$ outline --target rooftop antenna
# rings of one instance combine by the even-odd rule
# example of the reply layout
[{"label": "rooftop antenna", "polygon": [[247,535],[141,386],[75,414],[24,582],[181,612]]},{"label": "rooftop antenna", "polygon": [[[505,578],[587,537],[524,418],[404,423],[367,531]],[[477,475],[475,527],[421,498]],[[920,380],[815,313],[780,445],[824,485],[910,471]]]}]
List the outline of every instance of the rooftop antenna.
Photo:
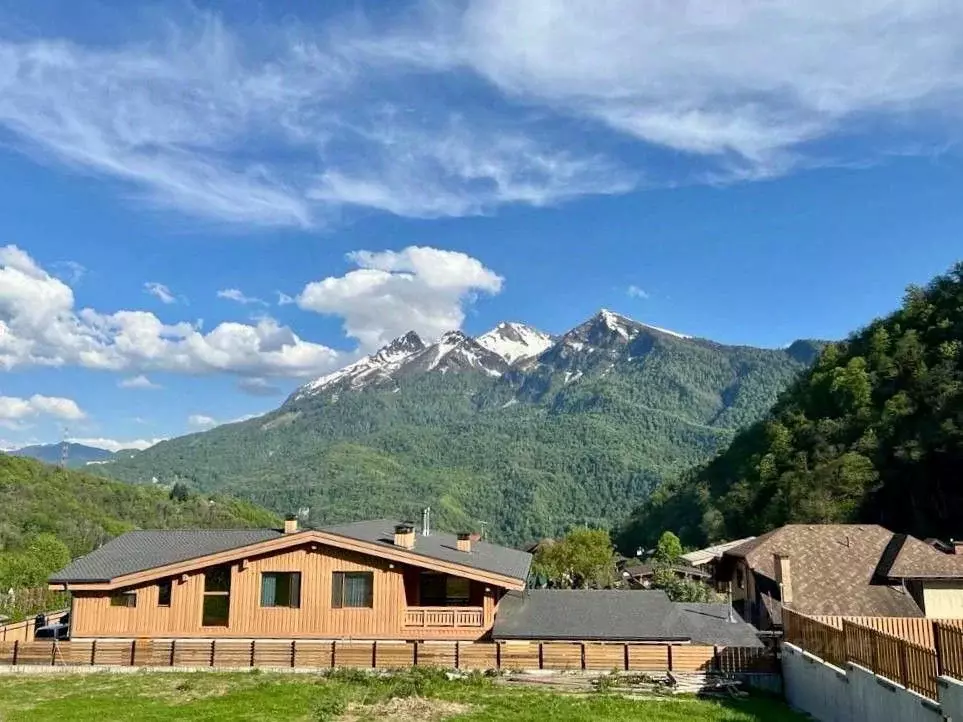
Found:
[{"label": "rooftop antenna", "polygon": [[68,427],[64,426],[61,446],[60,465],[61,470],[67,468],[69,454],[68,433]]},{"label": "rooftop antenna", "polygon": [[423,536],[430,536],[430,507],[426,507],[423,512],[423,516],[422,531]]}]

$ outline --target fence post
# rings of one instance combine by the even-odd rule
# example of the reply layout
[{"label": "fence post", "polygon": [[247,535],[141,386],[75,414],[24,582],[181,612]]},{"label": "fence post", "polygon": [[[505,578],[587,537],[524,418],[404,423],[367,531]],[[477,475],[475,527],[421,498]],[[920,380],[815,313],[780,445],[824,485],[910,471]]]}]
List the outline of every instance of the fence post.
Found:
[{"label": "fence post", "polygon": [[543,643],[539,641],[538,646],[538,667],[540,670],[543,669]]},{"label": "fence post", "polygon": [[291,668],[294,668],[296,664],[296,640],[292,640],[291,644],[290,663]]},{"label": "fence post", "polygon": [[19,640],[15,640],[13,648],[12,663],[11,661],[12,666],[16,666],[18,664],[19,648],[19,644],[20,644]]},{"label": "fence post", "polygon": [[456,640],[455,645],[455,669],[460,669],[460,642]]},{"label": "fence post", "polygon": [[57,643],[55,639],[51,644],[51,653],[50,666],[55,666],[56,662],[56,657]]},{"label": "fence post", "polygon": [[906,648],[907,644],[906,640],[899,643],[899,665],[900,681],[904,688],[909,689],[909,682],[907,656]]},{"label": "fence post", "polygon": [[623,662],[624,670],[627,671],[629,670],[630,661],[629,656],[629,647],[628,643],[623,643]]},{"label": "fence post", "polygon": [[586,668],[586,647],[583,641],[580,645],[580,667],[583,672]]},{"label": "fence post", "polygon": [[250,651],[249,666],[253,668],[255,664],[256,641],[252,639],[250,647]]},{"label": "fence post", "polygon": [[934,647],[936,655],[937,675],[939,677],[944,675],[943,652],[943,647],[942,630],[940,626],[937,622],[933,622],[933,633]]},{"label": "fence post", "polygon": [[[496,670],[501,670],[501,642],[496,642]],[[416,657],[415,657],[417,665],[417,642],[415,642]]]},{"label": "fence post", "polygon": [[215,650],[216,640],[212,639],[211,643],[211,647],[209,659],[209,666],[214,668],[215,662]]},{"label": "fence post", "polygon": [[131,647],[129,659],[129,664],[131,667],[135,666],[136,656],[136,640],[131,640]]},{"label": "fence post", "polygon": [[879,652],[878,647],[878,634],[874,629],[871,635],[872,645],[872,671],[877,674],[879,670],[878,656]]},{"label": "fence post", "polygon": [[376,668],[377,664],[376,665],[377,657],[377,640],[372,641],[371,664],[372,668]]},{"label": "fence post", "polygon": [[[333,640],[331,644],[330,665],[332,669],[336,667],[336,646],[337,642]],[[415,642],[415,664],[417,664],[417,642]]]},{"label": "fence post", "polygon": [[172,639],[171,644],[169,662],[169,666],[172,667],[175,665],[175,657],[176,643],[176,639]]},{"label": "fence post", "polygon": [[671,644],[667,645],[667,661],[668,671],[673,671],[673,648]]},{"label": "fence post", "polygon": [[90,664],[92,667],[95,663],[96,653],[97,641],[98,640],[94,639],[91,645]]}]

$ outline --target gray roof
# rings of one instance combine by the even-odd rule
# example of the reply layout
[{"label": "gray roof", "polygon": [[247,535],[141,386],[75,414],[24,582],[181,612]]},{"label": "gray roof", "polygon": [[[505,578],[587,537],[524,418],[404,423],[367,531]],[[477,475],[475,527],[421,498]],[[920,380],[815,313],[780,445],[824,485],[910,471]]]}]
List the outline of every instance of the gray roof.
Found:
[{"label": "gray roof", "polygon": [[755,629],[741,620],[729,622],[726,605],[672,603],[663,591],[536,589],[510,593],[500,602],[492,634],[495,639],[538,640],[679,642],[734,646],[760,646]]},{"label": "gray roof", "polygon": [[237,530],[179,530],[133,531],[124,534],[108,542],[96,550],[75,560],[65,568],[49,577],[51,583],[88,583],[107,582],[116,577],[188,560],[261,542],[281,536],[282,532],[274,529],[241,529]]},{"label": "gray roof", "polygon": [[[115,538],[91,553],[75,560],[65,568],[50,577],[50,583],[90,583],[107,582],[117,577],[266,541],[283,535],[282,531],[274,529],[244,529],[240,530],[178,530],[132,531]],[[429,537],[417,533],[415,547],[410,552],[429,558],[451,562],[525,581],[532,558],[528,553],[483,542],[473,542],[470,554],[456,549],[456,535],[433,531]],[[396,522],[391,520],[376,520],[329,526],[320,531],[394,548],[393,533]]]},{"label": "gray roof", "polygon": [[[473,541],[470,553],[461,552],[456,547],[457,537],[453,534],[432,530],[429,537],[417,532],[414,548],[410,552],[427,558],[450,562],[523,581],[527,578],[533,555],[526,552],[481,541]],[[383,519],[356,522],[323,527],[321,531],[397,549],[394,545],[394,526],[400,522],[394,520]]]}]

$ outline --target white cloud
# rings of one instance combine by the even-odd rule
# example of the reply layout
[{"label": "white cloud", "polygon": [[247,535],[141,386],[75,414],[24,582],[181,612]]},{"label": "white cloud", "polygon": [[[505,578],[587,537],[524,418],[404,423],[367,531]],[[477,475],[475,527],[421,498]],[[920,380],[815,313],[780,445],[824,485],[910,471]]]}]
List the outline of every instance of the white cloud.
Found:
[{"label": "white cloud", "polygon": [[446,331],[460,328],[464,318],[464,306],[479,292],[494,294],[501,290],[503,279],[476,259],[459,252],[412,246],[399,252],[389,251],[380,252],[358,251],[348,255],[348,259],[359,267],[340,277],[331,277],[307,284],[296,300],[302,309],[343,317],[346,335],[358,340],[362,351],[367,352],[412,329],[428,338],[436,338]]},{"label": "white cloud", "polygon": [[0,396],[0,424],[15,425],[25,420],[41,416],[45,416],[63,420],[77,420],[85,418],[85,414],[74,400],[61,397],[52,397],[36,394],[28,398]]},{"label": "white cloud", "polygon": [[62,277],[67,284],[76,284],[86,275],[87,271],[86,267],[75,261],[68,260],[54,263],[53,267],[58,276]]},{"label": "white cloud", "polygon": [[647,291],[636,285],[630,285],[626,291],[627,295],[632,298],[644,299],[648,299],[650,295]]},{"label": "white cloud", "polygon": [[191,323],[166,324],[150,312],[131,310],[103,313],[90,308],[76,309],[71,288],[39,267],[28,254],[15,246],[0,247],[0,370],[31,366],[74,366],[138,374],[157,370],[194,374],[226,372],[247,376],[280,376],[303,377],[318,375],[339,365],[340,353],[328,347],[306,341],[268,316],[251,323],[223,322],[207,333]]},{"label": "white cloud", "polygon": [[85,45],[50,38],[0,43],[0,125],[14,135],[25,152],[47,156],[79,171],[120,179],[141,191],[150,203],[217,220],[272,226],[309,226],[323,224],[350,205],[417,217],[476,213],[502,203],[548,204],[583,194],[612,192],[631,182],[611,164],[565,149],[523,124],[512,130],[496,118],[489,123],[481,117],[487,103],[456,105],[427,93],[408,92],[421,81],[415,75],[401,80],[353,51],[350,36],[369,32],[349,27],[306,28],[290,21],[283,27],[232,30],[214,15],[195,13],[178,25],[171,17],[148,42]]},{"label": "white cloud", "polygon": [[243,292],[235,288],[218,290],[217,295],[218,298],[229,300],[245,305],[253,304],[264,305],[268,305],[265,301],[259,298],[246,296]]},{"label": "white cloud", "polygon": [[[819,154],[810,154],[806,144],[842,133],[856,135],[868,128],[885,131],[854,151],[872,156],[888,150],[885,129],[935,138],[963,116],[963,6],[941,0],[917,0],[839,3],[832,0],[773,0],[737,3],[708,0],[612,0],[601,3],[590,0],[471,0],[459,8],[425,2],[421,20],[383,36],[345,39],[352,51],[372,63],[380,59],[386,69],[400,65],[441,74],[471,69],[510,99],[564,117],[587,120],[643,143],[680,151],[737,180],[751,180],[818,163]],[[720,172],[696,175],[705,180],[720,179]]]},{"label": "white cloud", "polygon": [[124,449],[130,449],[143,450],[152,446],[167,439],[162,437],[147,439],[119,440],[110,438],[97,437],[91,438],[82,438],[78,437],[68,439],[73,443],[99,448],[114,452]]},{"label": "white cloud", "polygon": [[145,375],[141,374],[133,377],[124,378],[118,382],[118,387],[128,389],[158,389],[162,388],[160,385],[153,382]]},{"label": "white cloud", "polygon": [[188,417],[188,425],[195,428],[210,428],[218,424],[217,420],[207,415],[199,414],[193,414]]},{"label": "white cloud", "polygon": [[166,285],[158,282],[144,282],[144,291],[157,298],[164,304],[174,304],[178,300]]},{"label": "white cloud", "polygon": [[278,300],[276,305],[283,306],[288,305],[296,303],[296,299],[289,295],[281,291],[277,291]]}]

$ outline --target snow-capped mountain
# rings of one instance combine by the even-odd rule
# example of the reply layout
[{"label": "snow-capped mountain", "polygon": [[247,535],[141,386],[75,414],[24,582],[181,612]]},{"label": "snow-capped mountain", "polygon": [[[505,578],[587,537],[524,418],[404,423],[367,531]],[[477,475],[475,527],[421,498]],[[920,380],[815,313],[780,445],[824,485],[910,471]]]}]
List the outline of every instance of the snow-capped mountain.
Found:
[{"label": "snow-capped mountain", "polygon": [[480,372],[489,377],[500,377],[510,371],[522,373],[538,369],[565,373],[565,383],[577,380],[585,370],[607,357],[621,354],[625,347],[646,331],[681,339],[690,338],[681,334],[644,324],[605,309],[557,339],[523,323],[504,322],[475,339],[459,331],[446,332],[435,344],[426,344],[413,330],[374,353],[303,386],[292,395],[293,400],[324,394],[374,387],[395,387],[400,379],[426,373]]},{"label": "snow-capped mountain", "polygon": [[493,329],[477,338],[477,342],[486,349],[500,356],[510,364],[537,356],[551,346],[553,342],[552,336],[525,324],[509,322],[503,322]]}]

